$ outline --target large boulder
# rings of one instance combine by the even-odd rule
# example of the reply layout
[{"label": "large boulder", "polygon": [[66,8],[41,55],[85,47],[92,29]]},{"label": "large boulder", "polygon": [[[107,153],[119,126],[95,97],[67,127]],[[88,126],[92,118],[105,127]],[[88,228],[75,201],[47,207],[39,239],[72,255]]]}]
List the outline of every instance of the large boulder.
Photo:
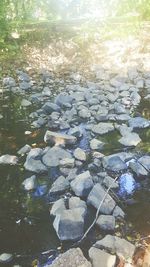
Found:
[{"label": "large boulder", "polygon": [[104,251],[94,247],[91,247],[89,251],[89,256],[92,263],[92,266],[95,267],[115,267],[116,265],[116,256],[114,255],[112,255]]},{"label": "large boulder", "polygon": [[94,206],[97,210],[99,206],[105,195],[107,196],[105,198],[101,206],[100,211],[100,212],[104,214],[108,214],[108,215],[112,213],[114,208],[115,208],[116,204],[115,202],[109,194],[108,194],[106,195],[106,191],[104,189],[100,184],[95,184],[89,195],[87,200],[89,204],[93,206]]},{"label": "large boulder", "polygon": [[71,145],[76,143],[77,139],[75,136],[67,135],[68,134],[63,134],[55,132],[54,132],[47,130],[44,137],[44,141],[47,143],[54,144],[58,144]]},{"label": "large boulder", "polygon": [[59,255],[53,262],[52,264],[47,266],[48,267],[80,267],[92,267],[90,262],[85,258],[80,248],[72,248],[74,249],[70,249],[64,253]]},{"label": "large boulder", "polygon": [[108,133],[112,131],[114,131],[114,127],[112,123],[108,123],[100,122],[99,124],[95,125],[92,127],[92,131],[93,133],[102,135]]},{"label": "large boulder", "polygon": [[55,146],[53,147],[48,149],[46,153],[44,155],[42,159],[43,163],[48,167],[58,167],[60,164],[60,160],[63,160],[61,159],[67,158],[71,159],[72,157],[72,155],[67,151],[57,146]]},{"label": "large boulder", "polygon": [[83,197],[88,195],[92,188],[94,184],[93,185],[93,181],[89,171],[87,171],[77,176],[71,183],[71,187],[74,192],[77,196],[81,196]]}]

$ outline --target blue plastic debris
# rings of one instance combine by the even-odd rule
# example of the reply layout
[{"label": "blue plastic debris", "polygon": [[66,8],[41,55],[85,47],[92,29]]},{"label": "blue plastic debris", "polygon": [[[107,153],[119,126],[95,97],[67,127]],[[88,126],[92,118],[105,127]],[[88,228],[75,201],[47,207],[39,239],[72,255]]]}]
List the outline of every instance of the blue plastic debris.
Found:
[{"label": "blue plastic debris", "polygon": [[33,194],[34,197],[40,197],[46,194],[47,190],[47,185],[41,185],[37,187],[35,192]]},{"label": "blue plastic debris", "polygon": [[123,198],[125,198],[132,195],[138,188],[139,190],[140,184],[137,182],[136,181],[131,173],[126,173],[121,175],[118,181],[119,183],[119,188],[118,195]]}]

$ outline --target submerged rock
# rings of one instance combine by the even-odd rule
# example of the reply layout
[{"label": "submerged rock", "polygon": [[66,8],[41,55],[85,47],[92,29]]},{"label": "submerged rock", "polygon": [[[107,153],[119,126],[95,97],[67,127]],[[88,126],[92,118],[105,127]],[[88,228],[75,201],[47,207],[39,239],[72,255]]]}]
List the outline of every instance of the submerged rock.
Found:
[{"label": "submerged rock", "polygon": [[114,255],[112,255],[104,251],[94,247],[91,247],[89,251],[89,256],[92,263],[92,266],[95,267],[115,267],[116,265],[116,256]]},{"label": "submerged rock", "polygon": [[12,155],[7,154],[5,155],[0,156],[0,164],[9,165],[16,165],[18,161],[18,158],[17,157]]},{"label": "submerged rock", "polygon": [[125,146],[135,146],[141,142],[141,139],[137,133],[127,133],[127,134],[123,136],[123,137],[119,139],[119,142]]},{"label": "submerged rock", "polygon": [[69,135],[65,134],[63,134],[55,132],[49,131],[47,130],[44,137],[44,140],[47,144],[47,142],[53,144],[58,144],[56,145],[60,144],[67,145],[75,144],[77,140],[78,139],[74,136]]}]

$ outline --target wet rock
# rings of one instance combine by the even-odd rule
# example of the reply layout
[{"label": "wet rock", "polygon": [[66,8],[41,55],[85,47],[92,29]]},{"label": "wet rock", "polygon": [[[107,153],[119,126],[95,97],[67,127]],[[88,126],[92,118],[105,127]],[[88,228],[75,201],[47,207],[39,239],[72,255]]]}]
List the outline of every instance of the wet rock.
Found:
[{"label": "wet rock", "polygon": [[115,267],[116,265],[116,256],[114,255],[112,255],[102,250],[98,249],[94,247],[91,247],[89,251],[89,256],[92,263],[92,266],[95,267]]},{"label": "wet rock", "polygon": [[60,167],[67,168],[73,168],[75,163],[75,162],[74,158],[65,158],[61,160],[60,161],[59,163]]},{"label": "wet rock", "polygon": [[59,144],[70,145],[75,144],[77,140],[75,136],[67,135],[68,134],[63,134],[55,132],[54,132],[47,130],[44,137],[44,141],[47,143],[48,142],[51,144]]},{"label": "wet rock", "polygon": [[81,196],[83,197],[87,196],[93,187],[93,185],[94,185],[89,171],[87,171],[77,176],[71,183],[71,188],[77,196]]},{"label": "wet rock", "polygon": [[105,231],[114,231],[115,227],[115,217],[111,215],[100,215],[98,218],[96,223],[100,228],[101,229]]},{"label": "wet rock", "polygon": [[19,86],[21,90],[28,91],[30,88],[31,90],[31,84],[28,82],[27,82],[24,81],[20,83]]},{"label": "wet rock", "polygon": [[123,258],[129,262],[132,262],[132,258],[134,254],[135,248],[135,246],[129,242],[124,239],[120,238],[116,236],[106,235],[103,239],[95,243],[95,245],[97,248],[109,250],[109,251],[118,255],[118,256],[122,256]]},{"label": "wet rock", "polygon": [[22,99],[21,104],[22,107],[28,107],[32,105],[33,104],[29,101],[25,99]]},{"label": "wet rock", "polygon": [[66,189],[70,188],[69,187],[69,183],[64,176],[59,176],[61,177],[58,177],[54,183],[52,185],[50,190],[49,191],[48,197],[50,198],[54,198],[66,191]]},{"label": "wet rock", "polygon": [[12,155],[7,154],[5,155],[0,156],[0,164],[2,164],[7,165],[5,164],[12,165],[16,165],[18,161],[18,158],[17,157]]},{"label": "wet rock", "polygon": [[73,97],[64,92],[65,93],[61,93],[56,97],[55,102],[58,106],[63,107],[70,108],[72,104],[73,100]]},{"label": "wet rock", "polygon": [[4,264],[6,264],[12,261],[13,257],[13,255],[8,253],[4,253],[0,255],[0,262]]},{"label": "wet rock", "polygon": [[150,127],[150,121],[144,118],[140,117],[134,117],[136,118],[132,118],[128,121],[129,127],[130,127],[134,129],[139,128],[146,128]]},{"label": "wet rock", "polygon": [[[68,209],[81,208],[85,210],[85,212],[87,211],[87,207],[85,202],[78,197],[72,197],[63,199],[62,198],[58,200],[54,203],[50,212],[51,217],[52,216],[55,216],[61,214],[62,211]],[[67,201],[67,207],[65,203],[65,201]]]},{"label": "wet rock", "polygon": [[63,210],[58,216],[57,214],[53,223],[54,228],[60,240],[64,241],[65,240],[76,240],[80,239],[83,235],[84,231],[84,225],[85,209],[83,208],[73,208],[75,209],[71,209]]},{"label": "wet rock", "polygon": [[93,150],[101,150],[103,148],[104,144],[104,142],[102,142],[99,140],[94,138],[94,140],[93,138],[90,142],[90,148]]},{"label": "wet rock", "polygon": [[113,214],[114,217],[119,218],[124,218],[125,216],[125,214],[122,209],[118,206],[117,205],[114,209]]},{"label": "wet rock", "polygon": [[107,156],[103,157],[102,164],[103,162],[103,167],[108,170],[115,172],[123,171],[127,169],[127,167],[126,163],[122,160],[121,159],[119,156],[111,155],[109,156]]},{"label": "wet rock", "polygon": [[51,114],[53,112],[59,112],[60,110],[60,108],[57,104],[49,102],[46,102],[42,107],[43,112],[46,114]]},{"label": "wet rock", "polygon": [[[50,266],[51,267],[83,267],[91,267],[91,263],[87,261],[87,260],[84,256],[80,248],[73,248],[75,249],[70,249],[66,252],[62,254],[59,255],[53,262]],[[50,265],[46,266],[49,267],[49,266]]]},{"label": "wet rock", "polygon": [[16,152],[20,155],[23,155],[29,153],[31,149],[31,146],[27,144],[24,146],[19,150]]},{"label": "wet rock", "polygon": [[141,139],[137,133],[127,133],[127,134],[123,136],[123,137],[119,139],[119,143],[120,143],[125,146],[135,146],[141,142]]},{"label": "wet rock", "polygon": [[[89,195],[87,200],[88,204],[92,205],[93,206],[94,206],[97,210],[103,198],[106,193],[106,192],[103,187],[99,184],[95,184]],[[108,194],[105,199],[102,205],[101,204],[100,212],[104,214],[108,214],[108,215],[112,213],[113,209],[114,209],[116,204],[115,202],[109,194]]]},{"label": "wet rock", "polygon": [[53,147],[48,149],[46,153],[45,154],[42,159],[44,164],[48,167],[56,167],[60,165],[60,160],[67,158],[71,159],[72,157],[72,155],[67,151],[59,147],[55,146]]},{"label": "wet rock", "polygon": [[102,123],[102,122],[98,124],[93,126],[92,129],[92,131],[93,133],[102,135],[112,131],[114,130],[114,127],[112,123]]},{"label": "wet rock", "polygon": [[78,160],[82,161],[86,161],[86,153],[84,152],[85,151],[80,148],[76,148],[74,151],[74,157]]},{"label": "wet rock", "polygon": [[116,189],[120,186],[119,185],[117,181],[115,182],[113,178],[107,175],[104,179],[102,183],[102,184],[108,188],[111,187],[112,189]]},{"label": "wet rock", "polygon": [[25,179],[22,184],[25,190],[28,191],[36,189],[37,185],[36,176],[34,175],[30,177]]}]

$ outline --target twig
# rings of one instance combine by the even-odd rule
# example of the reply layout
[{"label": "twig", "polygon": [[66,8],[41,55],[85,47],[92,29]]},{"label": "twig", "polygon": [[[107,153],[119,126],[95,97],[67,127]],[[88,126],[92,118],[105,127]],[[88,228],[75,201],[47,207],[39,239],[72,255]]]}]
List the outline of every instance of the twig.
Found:
[{"label": "twig", "polygon": [[[92,223],[86,231],[81,239],[75,243],[70,247],[72,247],[82,242],[86,237],[90,231],[94,226],[98,218],[101,207],[107,196],[112,186],[111,184],[106,191],[106,192],[98,207],[95,218]],[[117,181],[118,177],[116,177],[113,182],[114,183]]]}]

